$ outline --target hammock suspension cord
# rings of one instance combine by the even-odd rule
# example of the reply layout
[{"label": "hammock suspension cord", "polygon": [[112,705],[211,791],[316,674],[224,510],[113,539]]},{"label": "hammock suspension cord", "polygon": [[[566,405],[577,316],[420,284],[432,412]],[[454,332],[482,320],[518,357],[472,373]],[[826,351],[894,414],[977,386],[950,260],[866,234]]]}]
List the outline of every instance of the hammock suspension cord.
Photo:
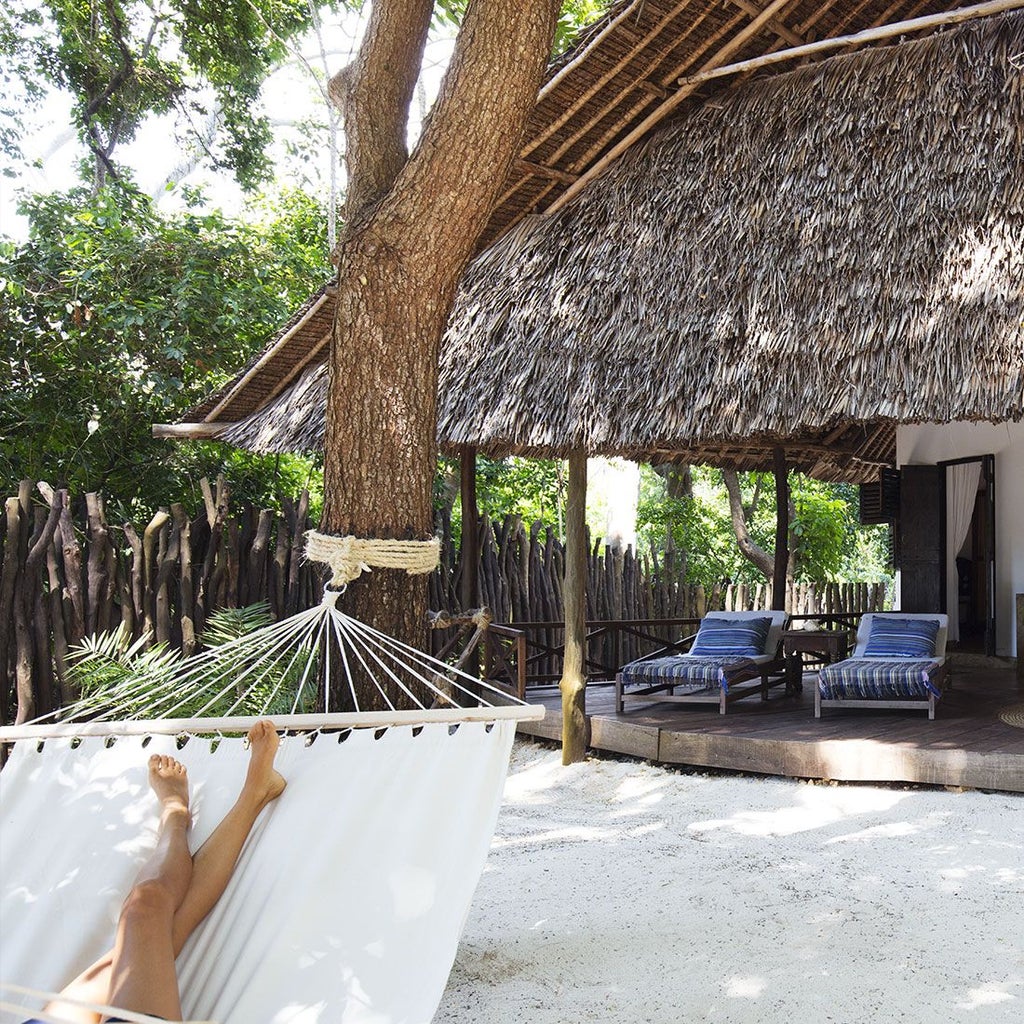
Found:
[{"label": "hammock suspension cord", "polygon": [[[84,694],[79,701],[27,724],[0,729],[0,739],[45,738],[47,726],[59,725],[63,736],[73,731],[72,722],[85,727],[79,735],[98,734],[99,723],[111,723],[111,734],[139,731],[152,722],[195,723],[183,731],[242,729],[242,722],[265,716],[280,722],[279,728],[319,728],[308,723],[321,720],[335,728],[405,724],[415,721],[458,721],[540,717],[542,710],[524,704],[502,689],[377,630],[337,609],[340,590],[327,588],[318,605],[179,662],[150,671],[142,671],[104,689]],[[423,546],[407,552],[405,568],[418,573],[426,563]],[[314,533],[313,551],[321,555],[320,539],[349,541],[355,538],[326,538]],[[364,549],[347,544],[345,559]],[[397,567],[371,553],[373,564]],[[436,562],[437,538],[430,545]],[[477,629],[487,625],[483,615]]]}]

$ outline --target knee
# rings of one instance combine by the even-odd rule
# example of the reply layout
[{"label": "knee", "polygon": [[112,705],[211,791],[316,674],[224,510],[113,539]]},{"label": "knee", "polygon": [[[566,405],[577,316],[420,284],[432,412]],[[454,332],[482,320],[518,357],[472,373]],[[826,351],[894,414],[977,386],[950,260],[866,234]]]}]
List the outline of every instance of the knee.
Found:
[{"label": "knee", "polygon": [[135,884],[130,891],[123,906],[121,915],[123,919],[137,923],[164,921],[172,919],[175,909],[173,896],[168,887],[158,880],[148,880]]}]

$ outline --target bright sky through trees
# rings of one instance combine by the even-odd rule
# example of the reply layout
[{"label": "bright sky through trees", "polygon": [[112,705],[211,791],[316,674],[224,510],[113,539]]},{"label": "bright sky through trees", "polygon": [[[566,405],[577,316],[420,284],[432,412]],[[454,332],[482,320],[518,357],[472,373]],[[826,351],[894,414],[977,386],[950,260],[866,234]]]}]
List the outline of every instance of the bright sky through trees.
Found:
[{"label": "bright sky through trees", "polygon": [[[272,193],[276,186],[298,188],[329,203],[333,165],[338,202],[344,186],[343,137],[339,131],[332,154],[330,116],[324,91],[327,78],[352,61],[366,27],[368,7],[361,11],[322,9],[320,33],[312,31],[290,47],[290,57],[269,75],[260,97],[271,122],[273,138],[269,154],[275,178],[264,187]],[[241,210],[244,194],[228,171],[212,169],[187,134],[179,113],[149,117],[133,141],[120,144],[115,155],[117,162],[129,168],[140,188],[154,197],[165,211],[181,206],[182,186],[201,189],[211,206],[233,216]],[[43,101],[26,115],[22,162],[12,165],[8,175],[0,175],[0,235],[18,239],[24,238],[28,223],[15,212],[20,192],[66,191],[80,181],[78,165],[85,155],[72,124],[72,100],[68,93],[49,88]],[[455,28],[442,22],[432,30],[412,111],[410,133],[415,136],[435,96],[452,51]]]}]

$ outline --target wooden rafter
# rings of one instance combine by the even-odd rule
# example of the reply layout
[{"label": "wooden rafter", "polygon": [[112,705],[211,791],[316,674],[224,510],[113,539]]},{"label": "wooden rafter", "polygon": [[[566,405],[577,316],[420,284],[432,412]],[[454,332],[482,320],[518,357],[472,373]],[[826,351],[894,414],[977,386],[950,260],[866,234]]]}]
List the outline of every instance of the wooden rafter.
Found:
[{"label": "wooden rafter", "polygon": [[[676,109],[694,90],[697,86],[684,86],[662,104],[588,169],[575,184],[562,193],[549,208],[547,212],[554,212],[574,197],[587,182],[600,173],[653,127]],[[773,0],[759,16],[750,22],[745,28],[729,39],[700,70],[705,70],[723,64],[753,36],[791,0]]]}]

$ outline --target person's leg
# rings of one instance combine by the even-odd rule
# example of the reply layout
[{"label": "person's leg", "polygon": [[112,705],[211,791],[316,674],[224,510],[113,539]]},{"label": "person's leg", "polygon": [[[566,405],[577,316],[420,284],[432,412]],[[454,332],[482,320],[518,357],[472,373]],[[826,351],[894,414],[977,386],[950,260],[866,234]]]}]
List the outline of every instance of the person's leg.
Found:
[{"label": "person's leg", "polygon": [[186,896],[193,874],[193,863],[188,844],[188,834],[191,818],[188,806],[188,785],[185,767],[171,757],[155,755],[149,761],[151,784],[162,804],[161,821],[156,848],[142,868],[126,900],[120,916],[112,960],[109,1003],[123,1009],[179,1021],[181,1014],[172,935],[174,915]]},{"label": "person's leg", "polygon": [[[192,876],[192,861],[187,838],[191,817],[188,805],[188,782],[185,767],[171,757],[155,755],[149,759],[149,781],[162,806],[156,848],[143,865],[122,907],[114,949],[87,969],[60,993],[68,999],[105,1004],[117,1003],[126,1008],[171,1018],[180,1011],[172,941],[173,914],[184,898]],[[71,1002],[53,1001],[45,1010],[76,1024],[97,1024],[98,1015]]]},{"label": "person's leg", "polygon": [[[175,913],[172,929],[172,941],[175,958],[179,953],[188,937],[213,906],[227,885],[242,847],[260,811],[285,789],[285,781],[272,765],[279,745],[277,733],[269,721],[260,721],[249,731],[250,763],[244,784],[235,804],[193,858],[193,872],[188,892]],[[113,949],[96,961],[63,990],[62,995],[85,1002],[108,1003],[111,989],[111,973],[113,954]],[[73,1024],[98,1024],[98,1016],[73,1005],[53,1003],[46,1008],[55,1014],[59,1012]]]},{"label": "person's leg", "polygon": [[246,777],[236,802],[193,858],[194,867],[191,884],[174,917],[172,934],[175,956],[179,953],[190,935],[218,901],[229,881],[242,848],[257,818],[264,807],[283,793],[286,781],[274,768],[274,760],[279,744],[279,737],[271,722],[263,719],[249,730],[250,760]]}]

